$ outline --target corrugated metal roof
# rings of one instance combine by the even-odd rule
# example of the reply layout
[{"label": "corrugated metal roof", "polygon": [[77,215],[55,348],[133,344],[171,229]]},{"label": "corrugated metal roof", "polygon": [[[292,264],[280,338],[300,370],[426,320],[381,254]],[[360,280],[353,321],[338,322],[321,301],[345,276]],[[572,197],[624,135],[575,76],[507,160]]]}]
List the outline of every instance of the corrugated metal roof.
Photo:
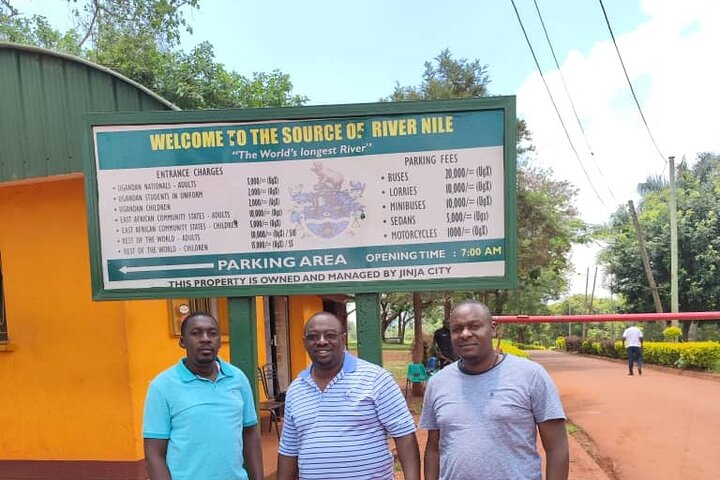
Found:
[{"label": "corrugated metal roof", "polygon": [[109,69],[78,58],[39,48],[0,42],[0,182],[82,172],[84,152],[81,145],[85,127],[83,114],[92,112],[146,111],[151,110],[177,110],[178,108],[141,85]]}]

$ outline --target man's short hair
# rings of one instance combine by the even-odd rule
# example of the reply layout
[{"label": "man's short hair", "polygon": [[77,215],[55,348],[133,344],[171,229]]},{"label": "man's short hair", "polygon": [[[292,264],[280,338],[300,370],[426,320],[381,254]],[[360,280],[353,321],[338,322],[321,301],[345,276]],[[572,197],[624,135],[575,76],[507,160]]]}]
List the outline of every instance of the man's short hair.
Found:
[{"label": "man's short hair", "polygon": [[218,321],[212,314],[202,311],[198,311],[192,313],[188,315],[182,320],[180,328],[181,336],[184,336],[186,329],[187,324],[189,320],[200,317],[208,317],[212,319],[217,325]]}]

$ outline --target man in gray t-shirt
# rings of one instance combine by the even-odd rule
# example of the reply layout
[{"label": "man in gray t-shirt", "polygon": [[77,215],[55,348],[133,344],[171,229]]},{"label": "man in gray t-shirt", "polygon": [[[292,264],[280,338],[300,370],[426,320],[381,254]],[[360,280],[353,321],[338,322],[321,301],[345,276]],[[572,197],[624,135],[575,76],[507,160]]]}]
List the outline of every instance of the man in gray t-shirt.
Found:
[{"label": "man in gray t-shirt", "polygon": [[425,480],[481,479],[486,480],[542,480],[541,460],[537,451],[536,441],[538,430],[546,453],[546,480],[568,480],[569,457],[564,413],[556,387],[545,370],[535,362],[495,352],[492,345],[495,324],[487,307],[480,302],[470,301],[455,306],[450,319],[451,340],[460,360],[434,375],[429,381],[425,395],[420,427],[428,429],[428,439],[425,454]]}]

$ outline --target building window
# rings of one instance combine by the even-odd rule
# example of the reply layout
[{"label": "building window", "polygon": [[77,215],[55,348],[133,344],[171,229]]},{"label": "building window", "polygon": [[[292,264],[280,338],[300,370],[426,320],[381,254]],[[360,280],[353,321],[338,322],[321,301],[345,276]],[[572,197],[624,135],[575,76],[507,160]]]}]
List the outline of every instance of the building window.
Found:
[{"label": "building window", "polygon": [[228,336],[228,325],[227,318],[222,314],[218,299],[214,298],[193,298],[191,299],[173,299],[168,301],[170,312],[170,331],[173,336],[179,337],[181,333],[180,329],[182,321],[189,314],[200,311],[210,313],[217,319],[220,326],[221,335]]},{"label": "building window", "polygon": [[2,258],[0,255],[0,343],[4,343],[8,341],[7,320],[5,306],[5,302],[3,282],[2,265]]}]

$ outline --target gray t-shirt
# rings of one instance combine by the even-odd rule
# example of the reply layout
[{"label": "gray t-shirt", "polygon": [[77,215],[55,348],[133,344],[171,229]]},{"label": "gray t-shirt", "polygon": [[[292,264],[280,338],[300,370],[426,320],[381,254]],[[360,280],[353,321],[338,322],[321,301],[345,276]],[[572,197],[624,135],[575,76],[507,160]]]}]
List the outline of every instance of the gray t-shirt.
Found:
[{"label": "gray t-shirt", "polygon": [[565,417],[557,389],[544,368],[537,363],[511,355],[505,355],[504,360],[492,369],[481,374],[472,375],[460,372],[457,361],[437,373],[428,381],[419,427],[440,432],[440,480],[474,479],[491,480],[542,480],[541,463],[536,444],[537,432],[536,424]]}]

